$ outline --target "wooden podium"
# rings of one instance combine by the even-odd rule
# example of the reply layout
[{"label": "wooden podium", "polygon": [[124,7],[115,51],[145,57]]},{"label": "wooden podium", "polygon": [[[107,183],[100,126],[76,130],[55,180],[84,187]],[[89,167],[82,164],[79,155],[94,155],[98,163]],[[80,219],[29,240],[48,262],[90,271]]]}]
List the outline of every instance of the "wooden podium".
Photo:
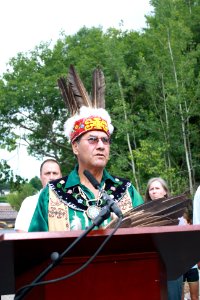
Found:
[{"label": "wooden podium", "polygon": [[[137,227],[133,228],[121,228],[112,236],[110,240],[91,264],[76,275],[66,280],[60,281],[56,283],[35,287],[24,297],[24,299],[51,300],[81,299],[109,300],[114,299],[163,300],[167,300],[167,279],[171,280],[176,278],[185,272],[196,263],[200,261],[200,225],[190,226]],[[0,295],[13,294],[21,287],[32,282],[38,275],[42,271],[51,263],[50,256],[52,252],[57,252],[62,253],[75,239],[81,235],[82,231],[72,231],[70,232],[8,233],[0,235]],[[112,232],[111,228],[103,231],[95,230],[81,240],[68,254],[49,274],[45,276],[45,280],[53,279],[66,275],[79,267],[90,257],[91,257],[105,239]]]}]

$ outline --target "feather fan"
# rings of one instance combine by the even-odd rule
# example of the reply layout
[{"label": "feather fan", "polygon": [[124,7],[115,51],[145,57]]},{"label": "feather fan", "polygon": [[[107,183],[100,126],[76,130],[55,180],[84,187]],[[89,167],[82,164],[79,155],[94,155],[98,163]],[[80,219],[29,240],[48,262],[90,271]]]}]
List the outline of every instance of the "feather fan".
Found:
[{"label": "feather fan", "polygon": [[[122,222],[121,227],[127,227],[148,226],[154,226],[175,225],[179,223],[178,218],[183,216],[183,214],[186,209],[191,202],[191,199],[188,198],[186,194],[180,194],[182,195],[172,197],[159,199],[152,201],[146,203],[138,206],[125,213]],[[114,228],[116,224],[117,220],[115,219],[110,223],[108,224],[107,228]]]}]

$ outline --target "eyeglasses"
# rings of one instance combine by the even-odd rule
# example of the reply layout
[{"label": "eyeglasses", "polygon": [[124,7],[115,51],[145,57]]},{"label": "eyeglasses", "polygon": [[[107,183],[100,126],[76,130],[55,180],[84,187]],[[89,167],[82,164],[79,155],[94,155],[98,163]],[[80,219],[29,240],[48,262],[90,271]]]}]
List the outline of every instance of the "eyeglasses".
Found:
[{"label": "eyeglasses", "polygon": [[90,137],[86,139],[81,138],[83,139],[80,140],[87,140],[89,144],[95,145],[99,143],[99,140],[101,140],[104,145],[107,145],[111,143],[110,138],[104,137],[100,137],[100,138],[93,136],[95,137]]}]

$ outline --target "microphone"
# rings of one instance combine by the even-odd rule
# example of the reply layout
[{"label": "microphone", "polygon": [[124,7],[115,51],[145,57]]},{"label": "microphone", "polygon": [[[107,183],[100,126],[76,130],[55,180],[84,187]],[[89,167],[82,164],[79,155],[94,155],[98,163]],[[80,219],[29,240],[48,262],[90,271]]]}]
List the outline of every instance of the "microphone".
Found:
[{"label": "microphone", "polygon": [[120,209],[114,200],[110,197],[106,191],[101,188],[99,183],[94,177],[88,170],[84,170],[83,172],[84,174],[90,182],[94,187],[94,188],[99,190],[102,194],[103,199],[105,200],[107,204],[110,209],[110,211],[114,212],[117,216],[118,218],[122,218],[123,216],[123,215]]}]

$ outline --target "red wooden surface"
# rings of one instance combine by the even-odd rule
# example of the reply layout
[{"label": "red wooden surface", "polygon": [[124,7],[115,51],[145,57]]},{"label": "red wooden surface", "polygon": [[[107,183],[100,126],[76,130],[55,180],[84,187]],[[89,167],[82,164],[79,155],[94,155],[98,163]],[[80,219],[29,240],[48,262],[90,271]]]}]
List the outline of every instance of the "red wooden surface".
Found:
[{"label": "red wooden surface", "polygon": [[[165,272],[159,257],[156,253],[140,253],[131,255],[100,256],[92,263],[82,271],[76,275],[65,280],[60,281],[56,283],[34,288],[26,297],[25,299],[30,300],[36,299],[40,300],[44,299],[53,300],[57,299],[62,300],[71,299],[75,300],[82,299],[108,300],[113,299],[149,299],[156,300],[167,299],[166,294],[166,279],[164,276]],[[65,258],[59,266],[52,270],[50,274],[44,278],[46,280],[60,277],[70,273],[84,263],[89,257],[79,257],[77,258]],[[21,286],[25,279],[29,283],[33,274],[28,272],[17,278],[17,285]]]},{"label": "red wooden surface", "polygon": [[[94,262],[81,272],[73,277],[62,282],[35,288],[30,292],[30,296],[24,299],[51,299],[68,299],[69,293],[74,299],[83,298],[87,295],[88,299],[130,299],[155,299],[166,299],[166,274],[169,280],[184,273],[192,266],[200,260],[199,250],[200,246],[200,226],[193,226],[170,226],[141,228],[141,227],[119,229],[102,250]],[[7,233],[0,235],[0,293],[6,291],[10,294],[15,292],[19,288],[26,284],[31,283],[41,271],[45,269],[50,263],[50,254],[55,251],[62,253],[83,232],[79,231],[72,232],[51,232],[29,233]],[[60,265],[52,270],[47,279],[53,278],[67,274],[81,265],[81,263],[93,254],[105,239],[113,230],[106,230],[104,231],[93,231],[88,236],[83,238],[70,252]]]}]

